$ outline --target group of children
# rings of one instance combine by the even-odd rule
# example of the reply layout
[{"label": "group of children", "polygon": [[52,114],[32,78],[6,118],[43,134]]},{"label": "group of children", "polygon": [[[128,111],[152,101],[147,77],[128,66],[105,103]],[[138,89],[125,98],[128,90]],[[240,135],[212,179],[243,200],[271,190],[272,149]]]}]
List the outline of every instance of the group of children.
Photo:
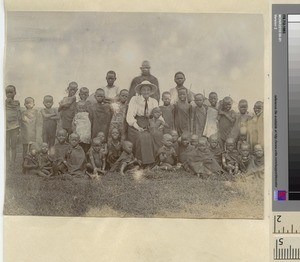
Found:
[{"label": "group of children", "polygon": [[[21,112],[19,101],[15,100],[16,88],[12,85],[6,86],[6,154],[8,163],[15,163],[16,157],[16,147],[19,136],[23,145],[23,172],[46,177],[63,174],[84,175],[94,178],[109,171],[118,172],[124,175],[125,171],[133,167],[142,168],[143,164],[134,156],[134,145],[126,139],[127,135],[126,115],[128,106],[128,90],[122,89],[119,93],[111,92],[111,96],[107,98],[105,88],[98,88],[90,100],[89,89],[85,87],[80,88],[79,93],[80,101],[75,100],[79,85],[75,82],[71,82],[67,89],[68,95],[60,101],[58,109],[53,108],[53,97],[47,94],[43,100],[44,107],[41,111],[34,108],[35,104],[34,98],[28,97],[24,100],[25,110]],[[233,101],[229,96],[219,101],[217,93],[211,92],[207,100],[202,94],[193,95],[193,101],[190,97],[191,91],[181,86],[177,91],[178,99],[172,104],[171,92],[162,92],[162,105],[153,109],[147,130],[152,136],[156,162],[151,165],[151,169],[172,170],[183,169],[204,178],[210,175],[225,173],[234,176],[245,174],[252,174],[262,177],[264,169],[263,136],[263,103],[259,101],[255,103],[253,116],[248,113],[248,104],[246,100],[240,100],[238,105],[239,113],[235,112],[232,108]],[[111,90],[115,88],[116,73],[110,70],[107,74],[107,85],[106,89]]]}]

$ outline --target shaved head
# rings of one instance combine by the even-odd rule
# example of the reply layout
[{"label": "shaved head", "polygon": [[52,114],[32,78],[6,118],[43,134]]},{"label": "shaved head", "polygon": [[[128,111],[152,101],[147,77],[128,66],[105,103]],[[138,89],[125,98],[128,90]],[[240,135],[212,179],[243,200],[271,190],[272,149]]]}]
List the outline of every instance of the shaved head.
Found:
[{"label": "shaved head", "polygon": [[146,60],[143,61],[141,66],[144,67],[150,67],[150,62]]}]

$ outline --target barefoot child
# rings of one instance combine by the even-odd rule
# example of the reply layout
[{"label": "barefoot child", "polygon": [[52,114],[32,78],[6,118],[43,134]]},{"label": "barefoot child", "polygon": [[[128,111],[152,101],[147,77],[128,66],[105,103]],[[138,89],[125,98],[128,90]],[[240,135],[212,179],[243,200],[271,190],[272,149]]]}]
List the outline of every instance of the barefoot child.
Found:
[{"label": "barefoot child", "polygon": [[121,133],[121,140],[124,141],[127,134],[127,130],[126,115],[128,108],[128,94],[129,94],[127,89],[124,89],[120,91],[120,92],[118,101],[111,104],[112,109],[113,113],[109,130],[110,134],[113,128],[117,128]]},{"label": "barefoot child", "polygon": [[177,155],[172,145],[172,136],[168,134],[164,134],[163,137],[162,142],[163,146],[158,150],[157,154],[157,158],[158,162],[156,166],[155,167],[156,169],[169,170],[173,171],[179,168],[181,166],[177,166]]},{"label": "barefoot child", "polygon": [[194,101],[196,105],[197,106],[193,108],[193,113],[192,117],[193,121],[192,122],[193,124],[192,129],[193,133],[199,136],[200,137],[202,137],[204,130],[206,122],[207,114],[207,110],[204,106],[203,103],[205,98],[204,97],[202,94],[196,94],[194,97],[195,100]]},{"label": "barefoot child", "polygon": [[150,118],[149,121],[149,130],[153,141],[154,153],[156,155],[158,150],[162,145],[163,131],[165,126],[167,126],[167,125],[161,118],[162,113],[160,108],[159,107],[155,107],[152,111],[153,118]]},{"label": "barefoot child", "polygon": [[261,145],[258,144],[254,146],[254,154],[253,152],[254,157],[252,158],[248,168],[248,172],[249,174],[255,176],[253,177],[263,178],[264,174],[264,153],[263,149]]},{"label": "barefoot child", "polygon": [[232,109],[231,110],[233,101],[232,100],[230,97],[225,97],[222,102],[221,105],[221,107],[218,112],[219,128],[219,132],[220,138],[224,144],[227,139],[229,136],[234,125],[236,120],[236,116],[235,112]]},{"label": "barefoot child", "polygon": [[50,154],[53,164],[53,174],[56,175],[63,174],[67,173],[67,167],[64,162],[66,154],[69,148],[69,144],[66,142],[68,137],[67,131],[65,129],[61,129],[57,131],[57,133],[56,137],[58,142],[50,149]]},{"label": "barefoot child", "polygon": [[249,139],[252,150],[256,144],[260,144],[263,148],[264,142],[264,127],[263,108],[263,102],[259,101],[258,100],[255,104],[253,109],[255,114],[252,118],[252,119],[248,121],[249,135]]},{"label": "barefoot child", "polygon": [[181,135],[183,132],[188,131],[186,132],[191,132],[192,111],[192,105],[188,103],[187,102],[187,94],[186,89],[182,88],[178,90],[178,98],[179,98],[178,102],[174,104],[174,124],[177,129],[178,134]]},{"label": "barefoot child", "polygon": [[199,177],[204,178],[205,178],[213,174],[219,174],[223,171],[219,165],[210,150],[209,150],[207,138],[202,136],[199,140],[199,144],[197,149],[191,154],[188,160],[188,165],[190,169],[193,173]]},{"label": "barefoot child", "polygon": [[210,149],[216,160],[221,167],[222,165],[222,156],[223,150],[221,146],[220,147],[220,143],[219,139],[218,134],[214,134],[210,136],[208,140],[210,147]]},{"label": "barefoot child", "polygon": [[224,170],[226,170],[229,174],[230,175],[237,175],[240,173],[238,163],[238,152],[239,151],[235,150],[235,146],[234,139],[232,138],[228,138],[226,141],[225,146],[225,150],[223,154],[222,155],[222,163]]},{"label": "barefoot child", "polygon": [[104,102],[105,97],[105,93],[103,89],[101,88],[100,88],[96,90],[95,95],[95,99],[98,102],[92,105],[89,115],[91,123],[91,138],[95,138],[100,131],[104,133],[105,137],[105,140],[107,140],[108,133],[111,120],[112,116],[112,112],[111,108],[109,104]]},{"label": "barefoot child", "polygon": [[87,174],[92,178],[95,176],[97,176],[100,174],[105,174],[105,163],[106,159],[104,154],[101,152],[101,148],[102,144],[101,139],[98,137],[97,137],[92,140],[92,145],[88,153],[88,163],[86,166],[87,170]]},{"label": "barefoot child", "polygon": [[165,121],[167,125],[164,129],[164,134],[169,133],[174,129],[174,116],[173,109],[174,111],[174,106],[170,104],[171,100],[171,96],[170,92],[166,92],[168,91],[162,93],[162,97],[163,105],[161,106],[160,107],[162,114],[162,116]]},{"label": "barefoot child", "polygon": [[243,99],[241,100],[240,100],[238,105],[239,113],[236,114],[236,120],[231,132],[230,137],[234,138],[235,140],[238,138],[239,132],[241,127],[247,127],[247,125],[248,119],[249,121],[251,117],[248,112],[248,104],[247,100]]},{"label": "barefoot child", "polygon": [[26,108],[26,110],[22,112],[21,121],[21,138],[23,146],[23,158],[27,154],[28,146],[29,143],[37,142],[38,143],[42,142],[42,116],[38,110],[33,108],[35,107],[34,99],[31,97],[27,97],[24,104]]},{"label": "barefoot child", "polygon": [[97,138],[100,138],[101,142],[101,152],[106,156],[108,152],[108,147],[106,142],[104,133],[100,131],[97,135]]},{"label": "barefoot child", "polygon": [[140,161],[136,158],[134,156],[132,152],[133,148],[133,144],[132,143],[128,141],[124,141],[122,146],[123,150],[121,155],[119,158],[111,168],[110,171],[113,172],[120,171],[120,173],[123,177],[125,175],[125,171],[128,169],[130,169],[135,165],[141,165],[141,161]]},{"label": "barefoot child", "polygon": [[52,161],[49,155],[49,147],[47,143],[42,143],[40,152],[38,157],[39,163],[39,165],[40,171],[44,174],[48,176],[51,176],[53,172],[52,167]]},{"label": "barefoot child", "polygon": [[69,137],[69,141],[70,145],[65,158],[65,165],[66,163],[68,169],[68,173],[71,175],[83,175],[85,170],[85,165],[86,159],[84,151],[80,145],[79,146],[80,139],[79,135],[75,133],[72,133]]},{"label": "barefoot child", "polygon": [[42,172],[40,168],[38,155],[39,151],[38,145],[35,143],[29,143],[28,146],[28,153],[25,155],[23,163],[23,173],[27,175],[37,175],[43,177],[47,177],[49,176]]},{"label": "barefoot child", "polygon": [[68,88],[67,87],[68,97],[64,97],[60,103],[59,104],[58,112],[60,112],[61,120],[61,124],[62,128],[66,130],[70,136],[71,132],[72,134],[72,122],[75,115],[76,107],[76,93],[78,89],[78,84],[75,82],[70,82]]},{"label": "barefoot child", "polygon": [[189,132],[184,132],[181,136],[179,140],[179,158],[178,156],[179,162],[185,167],[183,168],[187,168],[187,165],[186,165],[190,155],[192,154],[195,149],[194,147],[190,145],[190,141],[191,137]]},{"label": "barefoot child", "polygon": [[5,88],[6,98],[5,104],[6,120],[6,151],[7,163],[11,164],[15,164],[16,158],[16,150],[18,137],[20,130],[21,111],[20,107],[20,103],[18,100],[14,100],[14,98],[16,94],[16,90],[15,86],[11,85],[9,85]]},{"label": "barefoot child", "polygon": [[247,128],[244,126],[242,126],[239,131],[239,134],[237,140],[237,149],[240,153],[241,146],[244,144],[248,144],[247,139],[248,141],[248,135]]},{"label": "barefoot child", "polygon": [[241,145],[240,149],[240,153],[238,157],[238,162],[240,171],[244,174],[246,174],[248,171],[249,166],[252,159],[252,155],[250,153],[251,148],[249,144],[247,143],[245,143]]},{"label": "barefoot child", "polygon": [[117,161],[120,156],[122,152],[121,137],[121,135],[118,129],[117,128],[113,128],[111,132],[111,135],[108,144],[108,148],[107,161],[109,168],[113,166],[113,164]]},{"label": "barefoot child", "polygon": [[80,144],[83,149],[85,153],[89,150],[90,145],[91,133],[91,123],[89,117],[88,109],[85,102],[83,101],[78,101],[76,105],[76,112],[73,121],[73,131],[79,135],[80,139]]},{"label": "barefoot child", "polygon": [[203,136],[209,137],[214,134],[218,133],[218,107],[217,103],[218,101],[218,97],[217,93],[213,92],[212,91],[209,95],[209,99],[208,99],[210,104],[207,108],[207,113],[205,126],[203,132]]},{"label": "barefoot child", "polygon": [[50,95],[45,95],[43,101],[43,105],[44,103],[45,108],[41,110],[41,112],[43,119],[43,128],[42,132],[43,142],[47,143],[49,147],[52,147],[55,143],[55,137],[57,126],[57,122],[59,119],[59,115],[56,109],[52,108],[53,104],[53,97]]}]

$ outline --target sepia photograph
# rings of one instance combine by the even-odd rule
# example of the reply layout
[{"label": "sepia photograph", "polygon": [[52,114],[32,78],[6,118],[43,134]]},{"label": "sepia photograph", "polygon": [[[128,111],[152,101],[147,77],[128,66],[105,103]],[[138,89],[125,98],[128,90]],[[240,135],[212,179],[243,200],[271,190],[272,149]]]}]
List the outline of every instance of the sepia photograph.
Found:
[{"label": "sepia photograph", "polygon": [[34,12],[17,12],[9,11],[6,18],[6,29],[4,75],[6,134],[5,215],[40,216],[119,217],[174,218],[230,218],[263,219],[264,207],[264,31],[263,15],[254,14],[186,13]]}]

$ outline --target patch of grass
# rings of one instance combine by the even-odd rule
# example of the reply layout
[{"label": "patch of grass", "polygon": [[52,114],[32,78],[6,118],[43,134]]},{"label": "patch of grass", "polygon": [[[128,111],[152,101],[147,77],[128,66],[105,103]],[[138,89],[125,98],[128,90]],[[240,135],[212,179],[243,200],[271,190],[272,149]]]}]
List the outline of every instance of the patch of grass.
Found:
[{"label": "patch of grass", "polygon": [[183,171],[169,172],[144,170],[129,174],[124,177],[117,173],[109,173],[98,180],[91,180],[86,177],[80,178],[59,177],[48,179],[35,176],[26,176],[21,173],[21,156],[18,154],[17,168],[7,169],[4,214],[9,215],[36,215],[59,216],[84,216],[157,217],[206,218],[263,218],[263,180],[253,180],[233,182],[229,182],[220,177],[214,177],[204,180]]}]

